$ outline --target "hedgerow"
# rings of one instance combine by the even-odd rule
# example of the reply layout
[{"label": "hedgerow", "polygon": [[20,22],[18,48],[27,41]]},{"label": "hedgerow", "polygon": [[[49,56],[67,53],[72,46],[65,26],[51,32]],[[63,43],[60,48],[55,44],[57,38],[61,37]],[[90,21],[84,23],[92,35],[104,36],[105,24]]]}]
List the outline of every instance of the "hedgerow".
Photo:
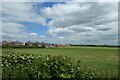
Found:
[{"label": "hedgerow", "polygon": [[83,69],[80,66],[80,65],[79,61],[75,63],[74,62],[74,61],[69,58],[70,57],[60,55],[56,56],[51,56],[49,55],[45,57],[40,56],[42,55],[37,56],[39,55],[23,54],[16,53],[8,52],[6,53],[2,53],[2,61],[3,66],[2,69],[3,67],[2,76],[3,79],[1,80],[7,80],[9,79],[14,80],[18,79],[25,80],[66,80],[64,79],[71,80],[78,80],[83,79],[87,80],[87,79],[89,80],[94,78],[96,76],[91,72],[87,72]]}]

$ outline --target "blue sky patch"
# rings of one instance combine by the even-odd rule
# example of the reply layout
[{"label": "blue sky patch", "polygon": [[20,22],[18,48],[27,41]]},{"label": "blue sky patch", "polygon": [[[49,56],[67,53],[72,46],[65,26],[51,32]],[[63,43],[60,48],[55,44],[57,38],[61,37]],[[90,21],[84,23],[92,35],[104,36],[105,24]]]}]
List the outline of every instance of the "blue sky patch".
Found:
[{"label": "blue sky patch", "polygon": [[39,24],[32,22],[20,22],[20,24],[24,25],[27,32],[28,33],[37,33],[39,35],[46,35],[48,33],[46,33],[48,29],[47,27],[40,24]]}]

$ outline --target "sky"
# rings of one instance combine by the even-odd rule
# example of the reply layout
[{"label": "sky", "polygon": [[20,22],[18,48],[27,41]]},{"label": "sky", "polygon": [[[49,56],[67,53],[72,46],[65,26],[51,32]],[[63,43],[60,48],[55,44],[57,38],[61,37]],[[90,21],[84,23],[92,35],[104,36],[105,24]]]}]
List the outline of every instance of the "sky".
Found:
[{"label": "sky", "polygon": [[23,42],[28,41],[33,41],[46,42],[53,43],[72,44],[97,44],[104,45],[102,44],[113,45],[117,45],[118,43],[118,3],[116,2],[3,2],[0,6],[0,13],[2,14],[0,18],[2,18],[0,23],[2,24],[2,33],[0,33],[1,37],[2,35],[2,40],[13,41],[14,41],[18,40]]}]

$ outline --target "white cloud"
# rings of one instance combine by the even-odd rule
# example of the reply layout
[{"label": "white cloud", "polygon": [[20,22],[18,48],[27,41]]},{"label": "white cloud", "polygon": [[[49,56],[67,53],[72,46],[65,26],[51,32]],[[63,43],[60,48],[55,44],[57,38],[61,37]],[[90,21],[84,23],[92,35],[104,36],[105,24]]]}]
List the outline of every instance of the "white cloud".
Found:
[{"label": "white cloud", "polygon": [[[49,7],[43,10],[43,14],[47,17],[51,18],[52,19],[48,24],[49,27],[53,29],[54,28],[66,27],[70,27],[72,25],[81,25],[83,24],[86,26],[92,25],[93,28],[94,24],[100,24],[100,25],[106,22],[115,21],[117,17],[117,5],[114,4],[116,3],[111,4],[111,3],[102,4],[102,5],[98,3],[65,3],[67,4],[62,4],[56,5],[51,8],[49,8]],[[87,9],[84,10],[83,8],[86,7],[87,5]],[[114,13],[114,16],[111,17],[111,15],[113,15]],[[70,7],[72,6],[77,6],[75,7]],[[86,25],[87,24],[89,23],[89,25]],[[111,9],[111,10],[109,9],[110,7]]]},{"label": "white cloud", "polygon": [[67,28],[73,31],[79,33],[84,32],[88,31],[86,32],[91,31],[95,29],[91,27],[86,27],[82,25],[73,25]]},{"label": "white cloud", "polygon": [[30,35],[38,37],[36,36],[38,36],[37,33],[30,33]]},{"label": "white cloud", "polygon": [[45,38],[45,36],[43,35],[41,35],[40,38]]},{"label": "white cloud", "polygon": [[72,2],[119,2],[119,0],[72,0]]},{"label": "white cloud", "polygon": [[[92,2],[87,3],[73,2],[74,3],[69,2],[68,3],[62,4],[57,4],[50,8],[50,7],[43,9],[43,12],[44,16],[53,19],[48,23],[49,29],[49,33],[59,37],[63,35],[64,37],[69,38],[70,41],[74,40],[79,43],[82,40],[87,41],[91,43],[91,41],[92,41],[99,44],[100,42],[105,43],[112,44],[117,43],[117,30],[118,28],[117,23],[118,11],[118,7],[117,3],[111,3],[103,2],[105,3],[96,2],[92,3]],[[112,43],[108,43],[107,41],[108,40]],[[90,36],[85,36],[88,35]],[[68,34],[70,35],[67,35]]]},{"label": "white cloud", "polygon": [[[2,2],[64,2],[65,0],[56,0],[58,1],[54,0],[2,0]],[[69,1],[78,2],[119,2],[119,0],[67,0],[65,1],[71,2]]]},{"label": "white cloud", "polygon": [[[41,15],[34,11],[33,4],[35,5],[37,3],[22,3],[24,2],[18,3],[9,3],[4,2],[2,8],[3,14],[2,19],[3,17],[3,33],[5,34],[2,34],[4,39],[17,40],[41,40],[51,42],[71,43],[87,43],[104,44],[116,44],[117,42],[117,37],[118,25],[117,27],[118,21],[117,22],[118,12],[118,7],[117,3],[104,3],[96,2],[94,3],[90,2],[86,3],[74,2],[67,2],[63,4],[56,4],[52,7],[45,7],[39,10],[41,14]],[[35,32],[29,33],[26,32],[24,28],[24,25],[20,25],[22,24],[18,23],[23,21],[24,23],[24,21],[42,24],[43,25],[47,25],[48,27],[48,31],[47,31],[49,36],[46,36],[48,37],[42,35],[40,36],[36,33]],[[46,19],[48,18],[52,19],[47,23],[46,24]],[[65,40],[68,39],[70,40]]]},{"label": "white cloud", "polygon": [[25,3],[21,2],[21,3],[16,2],[12,3],[8,2],[9,3],[3,3],[2,6],[2,14],[4,14],[2,18],[3,21],[8,22],[16,22],[25,21],[39,23],[44,24],[45,22],[44,18],[36,13],[33,9],[33,3]]},{"label": "white cloud", "polygon": [[67,28],[55,28],[57,29],[52,29],[48,30],[49,33],[54,35],[56,33],[68,33],[73,31],[71,30],[70,30]]},{"label": "white cloud", "polygon": [[64,39],[64,37],[57,37],[60,39]]},{"label": "white cloud", "polygon": [[38,39],[39,41],[39,38],[37,34],[35,33],[27,33],[24,25],[20,24],[20,22],[30,22],[34,23],[43,24],[44,26],[45,22],[45,19],[36,12],[35,11],[33,5],[34,4],[35,6],[35,3],[31,3],[19,2],[21,3],[17,2],[4,2],[0,7],[0,12],[2,12],[1,14],[3,15],[0,17],[1,21],[2,24],[0,28],[3,28],[1,29],[3,34],[2,35],[3,40],[27,40],[31,39],[29,40]]},{"label": "white cloud", "polygon": [[9,33],[17,34],[15,33],[22,33],[20,32],[24,31],[24,29],[23,25],[15,23],[9,23],[3,22],[2,24],[3,28],[2,26],[2,32],[10,34]]}]

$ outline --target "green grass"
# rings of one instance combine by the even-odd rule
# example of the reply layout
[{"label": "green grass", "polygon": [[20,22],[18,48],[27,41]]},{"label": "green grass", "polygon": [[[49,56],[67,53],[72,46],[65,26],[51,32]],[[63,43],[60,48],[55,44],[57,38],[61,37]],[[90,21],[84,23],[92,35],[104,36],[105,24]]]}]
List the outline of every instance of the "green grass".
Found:
[{"label": "green grass", "polygon": [[59,55],[65,55],[70,57],[75,60],[76,63],[76,60],[80,60],[81,64],[82,67],[83,65],[84,69],[85,67],[87,71],[88,67],[92,67],[92,70],[93,68],[95,72],[98,76],[102,77],[106,75],[106,76],[110,75],[111,76],[115,74],[117,74],[118,70],[118,49],[116,48],[99,47],[65,47],[63,48],[55,48],[41,49],[37,48],[31,49],[11,49],[13,48],[2,49],[3,52],[15,52],[23,54],[27,54],[42,55],[44,56],[49,55],[54,55],[52,56]]}]

